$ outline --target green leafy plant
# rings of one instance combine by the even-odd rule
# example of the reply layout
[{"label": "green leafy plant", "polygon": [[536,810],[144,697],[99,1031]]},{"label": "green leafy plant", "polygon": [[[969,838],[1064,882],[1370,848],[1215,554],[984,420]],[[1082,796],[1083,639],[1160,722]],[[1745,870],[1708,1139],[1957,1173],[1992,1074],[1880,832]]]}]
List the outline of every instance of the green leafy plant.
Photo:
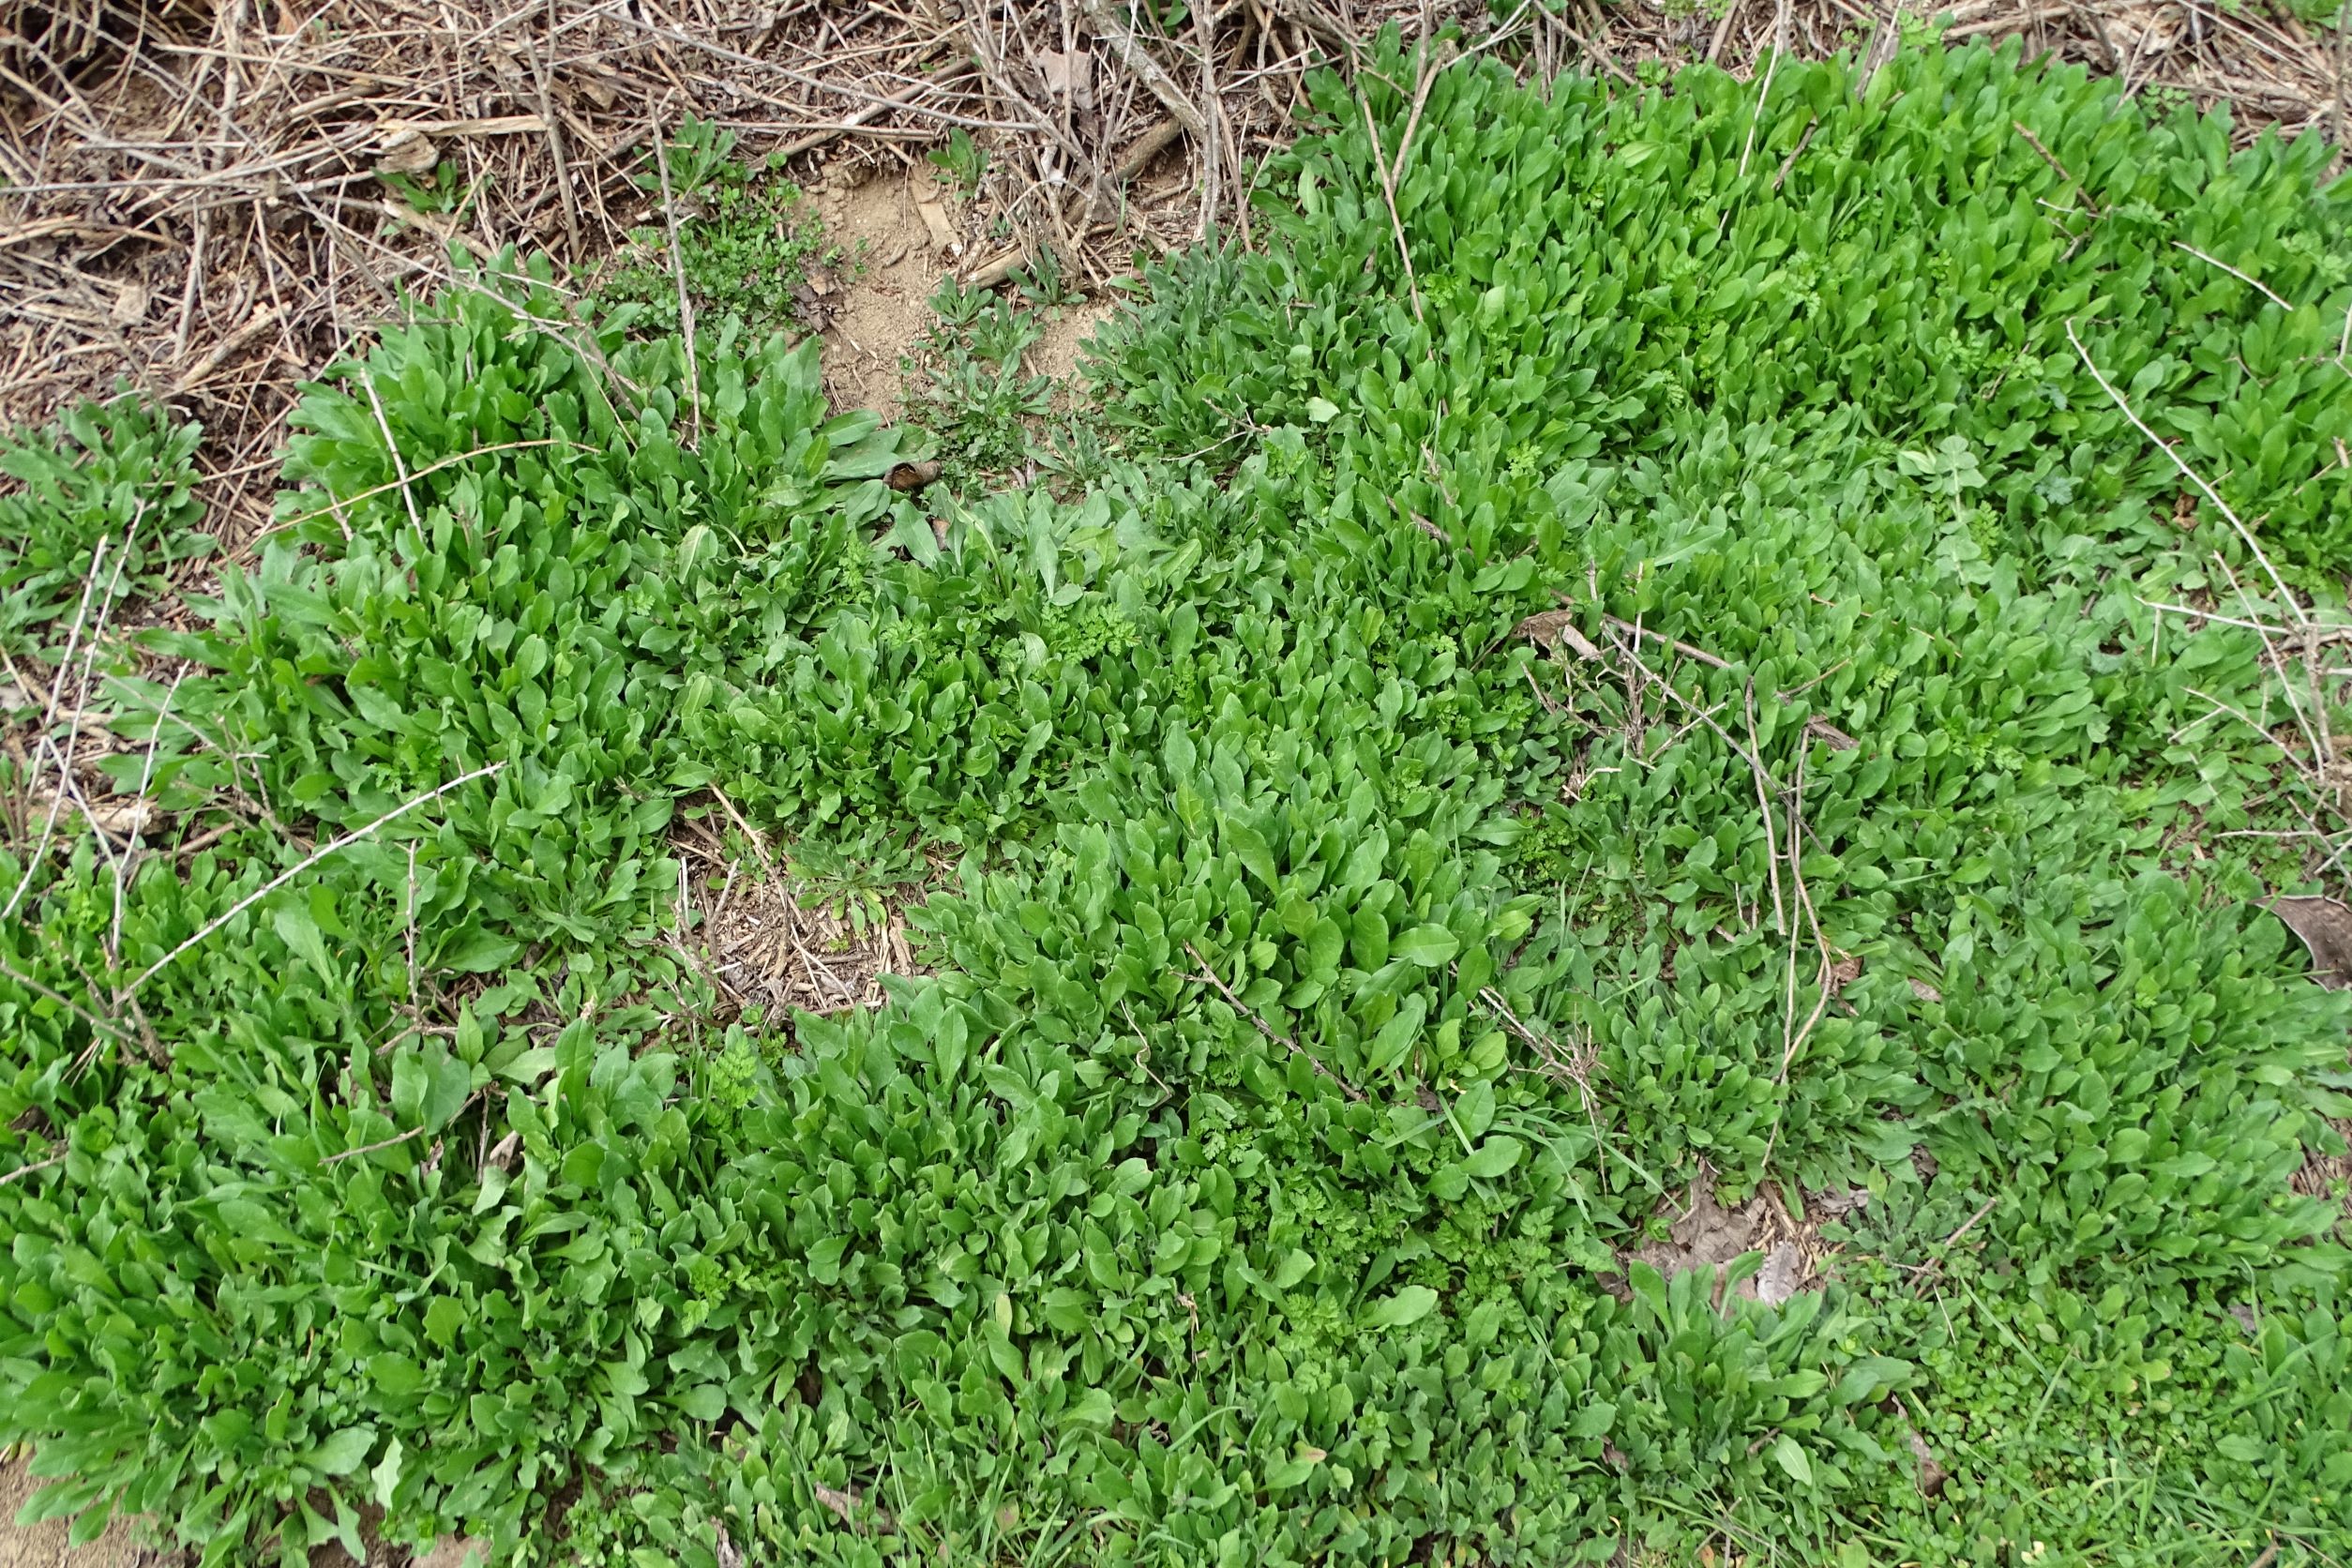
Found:
[{"label": "green leafy plant", "polygon": [[985,177],[988,164],[987,153],[973,142],[968,131],[957,127],[950,130],[947,141],[926,155],[928,160],[944,173],[953,187],[967,196],[977,193]]},{"label": "green leafy plant", "polygon": [[[697,347],[580,322],[511,257],[329,374],[298,412],[278,533],[161,651],[193,662],[174,687],[121,680],[203,844],[124,868],[96,834],[0,863],[24,911],[0,928],[0,1442],[38,1442],[42,1515],[143,1514],[218,1563],[468,1530],[514,1562],[1562,1563],[1740,1549],[1798,1561],[2328,1559],[2352,1542],[2342,1215],[2293,1179],[2307,1152],[2340,1153],[2352,997],[2315,987],[2265,901],[2327,864],[2297,731],[2352,717],[2265,644],[2265,626],[2313,617],[2347,515],[2329,458],[2352,415],[2331,334],[2352,304],[2345,201],[2314,143],[2232,150],[2220,120],[2148,121],[2110,84],[1981,48],[1905,53],[1860,94],[1851,65],[1786,63],[1764,86],[1698,68],[1661,97],[1566,79],[1539,94],[1483,58],[1434,73],[1399,174],[1417,66],[1390,34],[1357,82],[1319,83],[1317,128],[1268,168],[1261,252],[1207,249],[1157,268],[1089,367],[1108,427],[1048,486],[987,486],[1034,459],[1033,322],[1011,304],[944,293],[925,407],[955,481],[917,501],[888,487],[910,438],[822,405],[813,348],[714,323]],[[929,874],[907,918],[919,964],[877,1008],[785,1019],[719,1015],[669,833],[717,799],[852,908]],[[1666,1273],[1640,1255],[1696,1211],[1695,1192],[1799,1226],[1824,1278],[1768,1291],[1760,1253]],[[2259,533],[2183,490],[2178,455]]]},{"label": "green leafy plant", "polygon": [[456,160],[443,158],[432,171],[416,176],[395,171],[381,172],[378,177],[415,213],[446,217],[461,221],[469,215],[481,188],[477,183],[467,179],[465,168]]},{"label": "green leafy plant", "polygon": [[199,531],[204,515],[192,457],[203,434],[197,425],[175,424],[128,395],[109,401],[80,404],[42,431],[10,433],[0,445],[0,468],[17,486],[0,498],[0,643],[14,653],[38,653],[60,622],[77,616],[95,626],[122,596],[159,593],[172,565],[210,550],[213,541]]},{"label": "green leafy plant", "polygon": [[[668,147],[671,201],[678,210],[677,268],[673,271],[667,221],[633,229],[616,265],[598,284],[597,303],[640,336],[678,332],[678,271],[697,313],[712,319],[732,317],[752,334],[762,335],[801,321],[795,291],[805,287],[813,270],[851,267],[855,260],[832,244],[797,186],[756,173],[734,157],[735,134],[689,117]],[[649,167],[630,176],[657,204],[664,199],[659,170]]]},{"label": "green leafy plant", "polygon": [[1052,382],[1028,369],[1025,355],[1040,336],[1037,322],[1030,310],[987,290],[967,290],[949,278],[931,299],[936,319],[909,362],[907,403],[912,417],[934,432],[950,482],[967,484],[1010,472],[1031,459],[1037,448],[1039,429],[1052,407]]}]

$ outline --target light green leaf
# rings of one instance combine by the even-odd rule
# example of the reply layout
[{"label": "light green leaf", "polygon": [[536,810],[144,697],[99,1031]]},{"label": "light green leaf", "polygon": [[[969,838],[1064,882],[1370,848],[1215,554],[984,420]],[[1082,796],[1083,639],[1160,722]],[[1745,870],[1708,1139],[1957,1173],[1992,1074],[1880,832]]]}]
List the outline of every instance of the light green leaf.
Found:
[{"label": "light green leaf", "polygon": [[1784,1433],[1775,1440],[1771,1451],[1776,1463],[1799,1485],[1808,1486],[1813,1484],[1813,1474],[1808,1455],[1793,1436]]},{"label": "light green leaf", "polygon": [[371,1450],[375,1438],[375,1428],[363,1425],[344,1428],[334,1433],[305,1456],[305,1464],[325,1476],[341,1476],[356,1470]]},{"label": "light green leaf", "polygon": [[1114,1420],[1115,1410],[1111,1395],[1102,1388],[1090,1388],[1071,1402],[1061,1414],[1062,1427],[1082,1426],[1099,1430],[1107,1429]]},{"label": "light green leaf", "polygon": [[1244,867],[1271,890],[1276,885],[1277,876],[1272,853],[1263,837],[1245,823],[1229,819],[1222,826],[1226,844],[1240,859]]},{"label": "light green leaf", "polygon": [[1427,1316],[1438,1305],[1439,1298],[1435,1290],[1424,1286],[1408,1286],[1372,1306],[1363,1320],[1366,1328],[1393,1328],[1409,1326]]},{"label": "light green leaf", "polygon": [[1486,1139],[1465,1162],[1470,1174],[1482,1179],[1492,1179],[1505,1174],[1518,1164],[1523,1153],[1523,1145],[1515,1138],[1502,1135],[1497,1135]]},{"label": "light green leaf", "polygon": [[387,1508],[391,1506],[402,1475],[405,1455],[402,1440],[396,1435],[390,1442],[383,1458],[370,1472],[373,1497],[379,1505]]},{"label": "light green leaf", "polygon": [[1424,924],[1397,933],[1392,941],[1390,951],[1392,957],[1427,968],[1439,967],[1450,961],[1459,950],[1458,940],[1444,926],[1434,924]]}]

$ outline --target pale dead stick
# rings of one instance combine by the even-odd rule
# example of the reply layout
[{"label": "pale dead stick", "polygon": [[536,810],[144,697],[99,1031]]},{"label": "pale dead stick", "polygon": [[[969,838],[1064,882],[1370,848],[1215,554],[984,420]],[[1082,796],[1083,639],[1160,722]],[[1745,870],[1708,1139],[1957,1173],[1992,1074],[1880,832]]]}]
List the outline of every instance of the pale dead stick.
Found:
[{"label": "pale dead stick", "polygon": [[1927,1261],[1912,1271],[1917,1276],[1922,1277],[1940,1268],[1945,1255],[1982,1220],[1990,1213],[1999,1199],[1997,1195],[1988,1199],[1937,1248]]},{"label": "pale dead stick", "polygon": [[2066,324],[2067,336],[2090,374],[2143,436],[2163,451],[2181,475],[2192,482],[2221,512],[2266,571],[2299,626],[2309,625],[2309,618],[2251,531],[2212,487],[2197,475],[2174,448],[2143,421],[2121,394],[2100,370],[2076,334],[2073,320]]},{"label": "pale dead stick", "polygon": [[18,970],[5,958],[0,958],[0,974],[67,1009],[91,1028],[95,1033],[110,1037],[123,1044],[131,1044],[129,1037],[117,1027],[98,1018],[59,992]]},{"label": "pale dead stick", "polygon": [[411,487],[411,476],[388,422],[383,404],[375,389],[373,376],[363,370],[359,378],[366,391],[378,426],[384,438],[398,477],[396,483],[403,498],[408,514],[420,537],[426,534],[425,525]]},{"label": "pale dead stick", "polygon": [[2225,716],[2237,718],[2257,736],[2269,739],[2269,731],[2242,710],[2195,687],[2183,686],[2187,693],[2208,702],[2210,706],[2209,712],[2186,723],[2174,731],[2168,739],[2172,745],[2184,739],[2194,730],[2217,717]]},{"label": "pale dead stick", "polygon": [[[2296,636],[2296,629],[2271,626],[2257,622],[2242,620],[2209,611],[2159,601],[2153,601],[2134,596],[2137,602],[2157,612],[2177,614],[2183,617],[2282,636]],[[2340,640],[2352,631],[2352,627],[2331,627],[2327,629],[2329,641]]]},{"label": "pale dead stick", "polygon": [[1198,236],[1205,240],[1213,231],[1222,186],[1222,170],[1227,143],[1222,135],[1224,117],[1215,86],[1214,0],[1200,0],[1192,8],[1200,57],[1200,98],[1205,117],[1213,128],[1200,143],[1202,177],[1202,203],[1197,228]]},{"label": "pale dead stick", "polygon": [[[89,610],[111,538],[103,535],[94,550],[82,598],[59,668],[59,680],[51,687],[44,707],[42,729],[44,736],[54,724],[57,707]],[[14,893],[0,912],[0,921],[12,916],[30,886],[45,856],[68,792],[63,788],[53,794],[39,839]],[[123,549],[126,558],[146,505],[143,497],[124,539]],[[38,753],[25,781],[28,793],[38,779]],[[91,629],[94,643],[107,613],[102,605],[98,625]],[[107,591],[110,599],[120,575],[119,566]]]},{"label": "pale dead stick", "polygon": [[[1722,658],[1685,641],[1669,637],[1653,629],[1636,626],[1612,614],[1604,617],[1618,629],[1641,637],[1646,637],[1686,656],[1719,670],[1730,670],[1732,666]],[[1562,604],[1576,604],[1565,595],[1560,595]]]},{"label": "pale dead stick", "polygon": [[338,511],[341,508],[395,490],[402,490],[413,481],[478,457],[501,452],[560,446],[591,453],[600,449],[585,444],[558,438],[548,438],[490,445],[444,458],[401,478],[372,487],[322,507],[278,521],[253,535],[255,541]]},{"label": "pale dead stick", "polygon": [[[1805,750],[1799,748],[1795,785],[1788,822],[1789,857],[1796,894],[1805,912],[1819,953],[1816,1003],[1804,1024],[1785,1039],[1784,1055],[1776,1078],[1785,1078],[1797,1053],[1817,1025],[1831,999],[1832,964],[1829,946],[1802,872],[1802,842]],[[1787,1017],[1793,1017],[1796,935],[1793,927],[1789,934],[1788,979],[1790,989]]]},{"label": "pale dead stick", "polygon": [[[1772,827],[1766,773],[1757,755],[1732,738],[1707,711],[1700,709],[1639,658],[1635,644],[1620,638],[1617,644],[1641,673],[1710,727],[1733,751],[1748,762],[1756,784],[1768,849],[1768,866],[1771,871],[1778,920],[1793,934],[1793,922],[1788,920],[1779,889],[1777,842]],[[1826,964],[1827,945],[1799,868],[1795,870],[1799,892],[1812,923],[1817,943],[1822,948]],[[1753,728],[1751,687],[1748,699]]]},{"label": "pale dead stick", "polygon": [[2231,265],[2195,248],[2175,239],[2174,247],[2227,273],[2255,289],[2282,309],[2291,311],[2293,308],[2287,301],[2257,279]]},{"label": "pale dead stick", "polygon": [[771,881],[782,890],[784,882],[761,835],[754,830],[721,789],[713,783],[711,792],[757,853]]},{"label": "pale dead stick", "polygon": [[1078,0],[1096,31],[1121,61],[1168,111],[1184,128],[1205,146],[1209,123],[1199,109],[1112,12],[1107,0]]},{"label": "pale dead stick", "polygon": [[[649,23],[616,8],[612,20],[716,57],[748,65],[782,76],[799,85],[868,103],[916,113],[943,124],[975,129],[1024,131],[1035,132],[1047,128],[1033,124],[979,119],[917,104],[902,102],[864,89],[829,81],[698,38],[678,29]],[[770,99],[797,110],[803,105],[787,100]],[[921,79],[912,79],[909,85],[922,86]],[[769,98],[748,88],[751,96]]]},{"label": "pale dead stick", "polygon": [[1787,52],[1789,17],[1789,0],[1781,0],[1776,14],[1772,54],[1767,66],[1756,106],[1748,129],[1737,175],[1744,180],[1754,148],[1756,133],[1768,106],[1773,79],[1780,58]]},{"label": "pale dead stick", "polygon": [[1537,1053],[1546,1067],[1574,1085],[1596,1137],[1602,1133],[1590,1083],[1591,1068],[1575,1066],[1555,1042],[1533,1029],[1517,1017],[1494,987],[1482,988],[1478,998],[1500,1017],[1508,1029]]},{"label": "pale dead stick", "polygon": [[323,1158],[319,1163],[323,1167],[360,1155],[381,1151],[410,1140],[424,1133],[427,1129],[421,1125],[414,1129],[370,1144],[339,1152]]},{"label": "pale dead stick", "polygon": [[369,837],[393,821],[471,782],[496,774],[507,764],[502,761],[473,771],[414,798],[356,829],[318,849],[245,897],[172,950],[118,992],[118,1001],[127,1002],[149,980],[250,907],[324,858]]},{"label": "pale dead stick", "polygon": [[[124,860],[115,864],[113,912],[108,948],[110,965],[119,962],[122,922],[129,877],[136,867],[143,842],[135,833],[128,836]],[[158,713],[143,763],[140,784],[134,798],[143,801],[152,779],[164,723],[187,672],[185,667],[175,674]]]},{"label": "pale dead stick", "polygon": [[[2325,733],[2327,725],[2324,702],[2314,694],[2320,728],[2316,732],[2295,693],[2295,683],[2289,678],[2286,656],[2271,641],[2270,633],[2256,626],[2268,659],[2280,677],[2281,688],[2312,751],[2313,784],[2317,784],[2319,775],[2334,753]],[[2225,560],[2216,551],[2214,557],[2252,615],[2259,615],[2252,599]],[[2313,627],[2307,623],[2288,635],[2305,642],[2306,677],[2316,682],[2310,670],[2317,650],[2310,640]],[[2263,702],[2266,719],[2268,711],[2267,692]]]},{"label": "pale dead stick", "polygon": [[[1778,870],[1779,860],[1765,772],[1755,750],[1756,731],[1754,702],[1754,685],[1751,677],[1743,690],[1743,704],[1751,749],[1744,754],[1750,762],[1765,835],[1771,889],[1774,905],[1776,925],[1789,936],[1792,954],[1791,963],[1793,987],[1794,924],[1787,917]],[[1793,1000],[1788,1010],[1793,1013]]]},{"label": "pale dead stick", "polygon": [[71,1151],[68,1149],[41,1161],[21,1167],[0,1177],[0,1187],[60,1164],[69,1157]]},{"label": "pale dead stick", "polygon": [[1362,1102],[1365,1097],[1363,1093],[1332,1070],[1292,1038],[1276,1033],[1231,989],[1192,942],[1187,939],[1184,944],[1186,952],[1201,965],[1202,974],[1189,977],[1197,982],[1204,980],[1214,986],[1236,1010],[1248,1018],[1264,1038],[1271,1042],[1281,1044],[1293,1053],[1305,1060],[1316,1072],[1336,1085],[1352,1100]]},{"label": "pale dead stick", "polygon": [[[570,255],[576,259],[582,255],[580,216],[563,131],[553,109],[550,89],[550,72],[545,51],[537,43],[529,43],[529,48],[540,116],[543,121],[563,207]],[[548,46],[551,47],[558,20],[556,0],[547,0]]]},{"label": "pale dead stick", "polygon": [[[415,1128],[366,1145],[339,1152],[322,1159],[319,1163],[323,1167],[365,1154],[382,1151],[415,1138],[429,1130],[422,1124]],[[473,1107],[483,1092],[478,1091],[469,1096],[450,1121],[454,1122]]]},{"label": "pale dead stick", "polygon": [[[1393,232],[1408,281],[1410,302],[1416,321],[1426,323],[1417,279],[1396,199],[1397,182],[1402,178],[1410,150],[1438,68],[1427,42],[1423,42],[1413,101],[1393,165],[1387,160],[1367,97],[1359,90],[1358,98],[1375,166],[1392,220]],[[1429,354],[1434,359],[1434,345],[1427,345]]]},{"label": "pale dead stick", "polygon": [[655,124],[653,141],[663,200],[671,265],[680,315],[680,336],[684,348],[689,396],[689,411],[695,446],[699,446],[702,435],[701,397],[696,344],[696,324],[682,260],[682,244],[666,149],[665,112]]},{"label": "pale dead stick", "polygon": [[[779,147],[774,156],[790,158],[849,132],[866,128],[870,121],[895,110],[916,108],[917,93],[907,93],[851,113],[832,125],[812,129]],[[930,82],[934,87],[948,84],[976,68],[969,59],[960,58],[931,73]],[[935,133],[924,130],[912,133],[927,138]]]}]

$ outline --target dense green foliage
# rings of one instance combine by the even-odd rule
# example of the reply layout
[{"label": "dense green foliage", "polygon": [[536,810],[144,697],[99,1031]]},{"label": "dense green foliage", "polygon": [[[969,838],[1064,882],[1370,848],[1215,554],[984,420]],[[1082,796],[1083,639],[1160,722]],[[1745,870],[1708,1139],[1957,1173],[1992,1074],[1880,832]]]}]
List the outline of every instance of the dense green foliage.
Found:
[{"label": "dense green foliage", "polygon": [[[2100,389],[2067,332],[2314,592],[2350,542],[2347,208],[2312,143],[2230,155],[2219,121],[2145,123],[2113,88],[1983,51],[1907,54],[1857,99],[1847,67],[1784,64],[1761,115],[1754,86],[1702,69],[1638,98],[1569,79],[1534,93],[1488,62],[1438,75],[1389,212],[1358,106],[1335,82],[1259,198],[1265,249],[1175,263],[1097,348],[1121,455],[930,517],[883,487],[900,435],[822,409],[812,353],[713,334],[690,390],[676,340],[585,342],[552,292],[461,290],[310,396],[292,449],[282,532],[224,586],[177,693],[118,682],[124,731],[158,734],[157,785],[191,803],[221,791],[327,837],[463,781],[266,892],[301,851],[259,827],[115,884],[97,845],[27,869],[37,916],[0,933],[0,1147],[24,1173],[0,1188],[0,1441],[38,1438],[49,1512],[141,1510],[226,1562],[354,1536],[366,1505],[396,1539],[464,1527],[530,1560],[1187,1563],[1591,1562],[1720,1540],[1807,1561],[2308,1560],[2352,1545],[2352,1319],[2332,1208],[2285,1180],[2345,1108],[2347,999],[2313,987],[2260,897],[2305,875],[2301,826],[2283,746],[2248,716],[2291,712],[2255,633],[2150,608],[2195,593],[2275,618],[2247,548]],[[758,825],[867,867],[945,849],[960,867],[913,915],[934,972],[873,1014],[717,1020],[680,925],[668,828],[715,788]],[[1621,1264],[1694,1183],[1871,1193],[1842,1227],[1847,1277],[1772,1308]],[[1410,91],[1372,98],[1394,162]],[[1565,604],[1553,657],[1513,629]],[[1542,1067],[1589,1050],[1591,1092]],[[1952,1475],[1922,1489],[1914,1438]],[[567,1540],[546,1511],[577,1480]]]},{"label": "dense green foliage", "polygon": [[[651,151],[644,155],[645,169],[633,177],[654,207],[649,224],[631,230],[628,243],[596,290],[596,301],[640,334],[678,333],[680,281],[699,319],[732,317],[760,336],[793,324],[803,315],[793,290],[805,286],[810,268],[844,262],[797,188],[735,158],[736,135],[690,117],[664,149],[670,179],[665,192],[660,167]],[[665,208],[662,203],[678,214],[674,250]]]},{"label": "dense green foliage", "polygon": [[[202,431],[194,426],[172,426],[128,398],[73,409],[50,429],[0,437],[0,470],[22,487],[0,498],[0,646],[12,656],[72,640],[76,624],[96,626],[127,595],[157,592],[170,565],[205,549],[192,458]],[[109,553],[91,569],[103,539]]]}]

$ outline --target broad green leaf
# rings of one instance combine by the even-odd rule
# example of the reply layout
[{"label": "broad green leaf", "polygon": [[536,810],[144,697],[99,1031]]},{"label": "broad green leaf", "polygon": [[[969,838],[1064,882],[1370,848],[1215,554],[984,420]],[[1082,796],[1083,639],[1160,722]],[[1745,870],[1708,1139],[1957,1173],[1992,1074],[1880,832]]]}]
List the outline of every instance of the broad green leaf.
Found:
[{"label": "broad green leaf", "polygon": [[1804,1450],[1793,1436],[1784,1433],[1774,1440],[1771,1451],[1775,1461],[1787,1475],[1801,1485],[1809,1487],[1813,1483],[1813,1473],[1810,1460]]},{"label": "broad green leaf", "polygon": [[341,1429],[332,1434],[306,1456],[305,1463],[322,1475],[338,1476],[347,1474],[357,1469],[372,1449],[376,1434],[373,1426],[354,1426]]},{"label": "broad green leaf", "polygon": [[1426,968],[1435,968],[1449,962],[1459,950],[1459,942],[1444,926],[1425,923],[1396,933],[1390,945],[1391,955],[1396,958]]},{"label": "broad green leaf", "polygon": [[1502,1135],[1495,1135],[1485,1139],[1465,1161],[1470,1174],[1477,1178],[1493,1179],[1505,1174],[1518,1164],[1524,1152],[1523,1146],[1517,1139]]},{"label": "broad green leaf", "polygon": [[1438,1292],[1426,1287],[1408,1286],[1372,1305],[1363,1319],[1366,1328],[1392,1328],[1408,1326],[1425,1318],[1438,1305]]}]

